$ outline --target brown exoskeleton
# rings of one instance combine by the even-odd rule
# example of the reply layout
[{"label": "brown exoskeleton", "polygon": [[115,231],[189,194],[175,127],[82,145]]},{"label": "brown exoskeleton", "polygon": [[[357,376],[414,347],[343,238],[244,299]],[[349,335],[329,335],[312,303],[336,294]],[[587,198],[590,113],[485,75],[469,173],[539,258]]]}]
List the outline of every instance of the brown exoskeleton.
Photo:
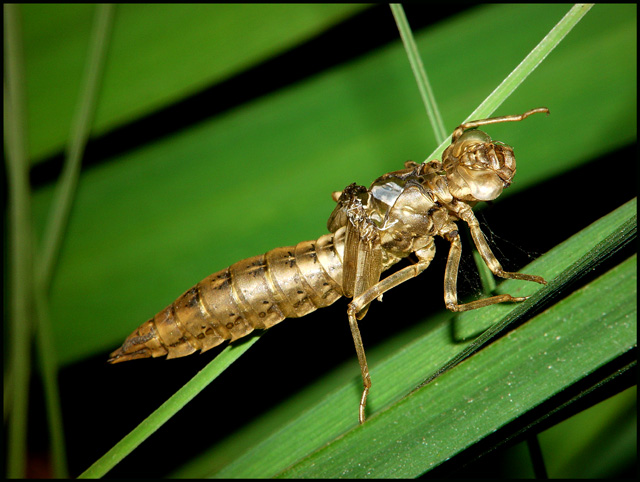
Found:
[{"label": "brown exoskeleton", "polygon": [[[446,307],[453,312],[470,310],[502,302],[517,302],[527,298],[503,294],[459,305],[457,298],[457,279],[461,250],[460,238],[456,221],[462,220],[468,225],[474,242],[482,258],[495,276],[546,284],[546,280],[539,276],[504,271],[489,247],[472,210],[474,203],[496,199],[511,182],[517,168],[512,147],[492,140],[487,134],[474,128],[485,125],[522,120],[535,113],[549,112],[547,108],[537,108],[520,115],[490,118],[461,124],[452,134],[452,143],[442,154],[442,161],[405,162],[405,169],[385,174],[376,180],[369,189],[352,184],[333,195],[337,204],[328,221],[329,232],[316,240],[302,242],[293,247],[276,248],[262,255],[243,260],[207,277],[133,332],[119,349],[112,353],[109,362],[114,363],[140,358],[164,356],[171,358],[184,356],[199,350],[203,352],[228,340],[233,341],[257,329],[266,329],[289,317],[301,317],[316,309],[330,305],[342,296],[353,298],[346,309],[362,374],[364,388],[359,407],[359,422],[364,423],[366,402],[371,381],[357,320],[364,317],[371,302],[390,289],[418,275],[428,267],[435,254],[434,236],[440,236],[451,243],[445,271],[444,296]],[[404,268],[381,280],[381,273],[414,252],[419,262]]]}]

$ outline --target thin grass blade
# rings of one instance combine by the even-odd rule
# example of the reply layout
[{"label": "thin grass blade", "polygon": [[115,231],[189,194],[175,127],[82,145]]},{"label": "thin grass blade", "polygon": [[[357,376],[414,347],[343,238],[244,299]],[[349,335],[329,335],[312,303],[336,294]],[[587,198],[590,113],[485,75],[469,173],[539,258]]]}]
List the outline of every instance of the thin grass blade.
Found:
[{"label": "thin grass blade", "polygon": [[[501,83],[464,121],[488,118],[517,88],[538,66],[578,23],[591,8],[593,4],[576,4],[569,11],[543,39]],[[446,139],[426,160],[439,158],[444,150],[449,145]]]},{"label": "thin grass blade", "polygon": [[53,469],[56,477],[68,477],[62,419],[57,378],[58,365],[53,344],[53,332],[50,321],[47,295],[68,221],[79,178],[82,157],[88,138],[97,103],[99,86],[102,78],[115,7],[111,5],[97,5],[94,26],[87,62],[85,77],[81,89],[74,121],[67,148],[67,153],[62,173],[52,205],[35,276],[36,339],[43,382],[51,442]]},{"label": "thin grass blade", "polygon": [[396,22],[401,37],[420,93],[437,142],[443,143],[447,135],[442,117],[439,111],[437,103],[432,88],[430,84],[409,24],[401,4],[389,4]]},{"label": "thin grass blade", "polygon": [[10,312],[10,348],[9,363],[5,374],[12,384],[6,388],[10,391],[9,406],[5,408],[5,414],[8,418],[8,434],[7,477],[20,478],[25,476],[28,396],[30,365],[29,350],[32,326],[31,311],[33,289],[31,235],[31,214],[30,191],[28,174],[29,168],[26,152],[26,135],[24,77],[24,67],[20,9],[19,5],[4,5],[4,37],[5,73],[3,85],[4,108],[3,112],[8,183],[10,264]]},{"label": "thin grass blade", "polygon": [[95,478],[103,476],[151,435],[206,387],[229,366],[253,345],[257,342],[261,335],[255,335],[247,340],[227,347],[213,360],[199,372],[186,384],[128,434],[102,457],[78,477],[80,478]]},{"label": "thin grass blade", "polygon": [[92,39],[81,89],[66,151],[65,161],[60,179],[58,183],[54,202],[51,207],[49,218],[44,237],[38,272],[38,281],[46,291],[50,284],[56,261],[65,232],[78,181],[83,153],[88,139],[97,104],[99,90],[107,54],[107,49],[115,12],[115,6],[108,4],[96,5],[95,20]]}]

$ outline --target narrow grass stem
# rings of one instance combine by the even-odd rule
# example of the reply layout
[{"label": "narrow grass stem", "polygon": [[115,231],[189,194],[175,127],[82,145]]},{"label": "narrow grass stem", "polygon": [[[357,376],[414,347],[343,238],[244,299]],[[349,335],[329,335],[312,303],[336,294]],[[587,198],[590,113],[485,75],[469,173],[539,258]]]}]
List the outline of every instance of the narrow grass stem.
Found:
[{"label": "narrow grass stem", "polygon": [[[591,8],[593,4],[578,4],[571,7],[569,11],[545,36],[539,43],[481,104],[466,118],[465,122],[489,117],[517,88],[538,66],[578,23]],[[428,156],[427,160],[440,158],[444,150],[448,145],[448,141],[445,141],[433,152]]]},{"label": "narrow grass stem", "polygon": [[52,205],[48,223],[45,232],[38,273],[38,282],[47,290],[50,284],[55,264],[65,232],[77,185],[83,152],[87,142],[93,117],[97,104],[98,92],[106,58],[109,37],[113,21],[115,7],[111,5],[98,5],[96,12],[91,44],[79,98],[66,151],[65,161],[61,178],[57,185],[55,199]]},{"label": "narrow grass stem", "polygon": [[78,181],[83,153],[89,134],[97,102],[100,82],[105,63],[109,37],[113,21],[114,5],[97,5],[95,14],[95,18],[84,77],[66,152],[66,157],[61,178],[58,184],[43,241],[43,246],[35,279],[36,334],[40,368],[42,372],[53,458],[54,474],[58,477],[67,477],[67,469],[62,418],[57,380],[57,364],[50,321],[47,294],[53,275],[56,261],[64,236]]},{"label": "narrow grass stem", "polygon": [[10,322],[9,363],[6,374],[11,379],[9,407],[4,411],[9,413],[8,424],[8,435],[7,476],[12,479],[25,477],[28,397],[30,370],[29,350],[31,335],[31,305],[33,292],[31,234],[31,211],[27,156],[23,53],[20,9],[19,5],[4,5],[4,34],[5,78],[3,88],[4,107],[3,112],[8,179],[10,270],[9,282],[10,286]]},{"label": "narrow grass stem", "polygon": [[189,402],[256,342],[263,335],[259,334],[239,344],[227,347],[188,382],[104,455],[78,477],[80,478],[95,478],[103,476],[151,435]]},{"label": "narrow grass stem", "polygon": [[442,144],[447,136],[443,120],[438,108],[437,103],[414,39],[412,32],[401,4],[389,4],[394,17],[408,57],[421,96],[437,142]]}]

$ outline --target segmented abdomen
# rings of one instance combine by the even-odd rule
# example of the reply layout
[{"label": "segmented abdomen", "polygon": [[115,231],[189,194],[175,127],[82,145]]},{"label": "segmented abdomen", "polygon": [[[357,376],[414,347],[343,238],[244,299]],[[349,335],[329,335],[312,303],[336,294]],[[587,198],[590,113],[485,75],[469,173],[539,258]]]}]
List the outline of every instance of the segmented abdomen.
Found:
[{"label": "segmented abdomen", "polygon": [[342,296],[342,263],[344,248],[344,227],[334,233],[324,235],[313,241],[304,241],[292,247],[276,248],[262,255],[244,259],[223,270],[209,276],[183,294],[174,302],[142,325],[128,337],[122,346],[111,354],[109,362],[114,363],[140,358],[164,356],[171,358],[185,356],[198,350],[205,351],[218,345],[227,340],[233,341],[250,333],[255,329],[267,329],[286,318],[303,316],[319,308],[330,305]]}]

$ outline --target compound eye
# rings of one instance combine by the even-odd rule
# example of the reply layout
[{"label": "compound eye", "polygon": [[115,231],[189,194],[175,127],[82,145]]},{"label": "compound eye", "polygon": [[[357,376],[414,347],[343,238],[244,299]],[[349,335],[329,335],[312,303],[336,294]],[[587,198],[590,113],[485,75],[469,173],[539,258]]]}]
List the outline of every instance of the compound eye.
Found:
[{"label": "compound eye", "polygon": [[454,145],[454,155],[458,157],[470,146],[476,145],[480,145],[485,144],[491,142],[490,136],[484,132],[479,130],[473,129],[474,130],[469,130],[463,133]]},{"label": "compound eye", "polygon": [[463,135],[457,140],[457,142],[464,143],[484,143],[491,142],[490,136],[486,133],[482,131],[475,129],[465,131]]}]

